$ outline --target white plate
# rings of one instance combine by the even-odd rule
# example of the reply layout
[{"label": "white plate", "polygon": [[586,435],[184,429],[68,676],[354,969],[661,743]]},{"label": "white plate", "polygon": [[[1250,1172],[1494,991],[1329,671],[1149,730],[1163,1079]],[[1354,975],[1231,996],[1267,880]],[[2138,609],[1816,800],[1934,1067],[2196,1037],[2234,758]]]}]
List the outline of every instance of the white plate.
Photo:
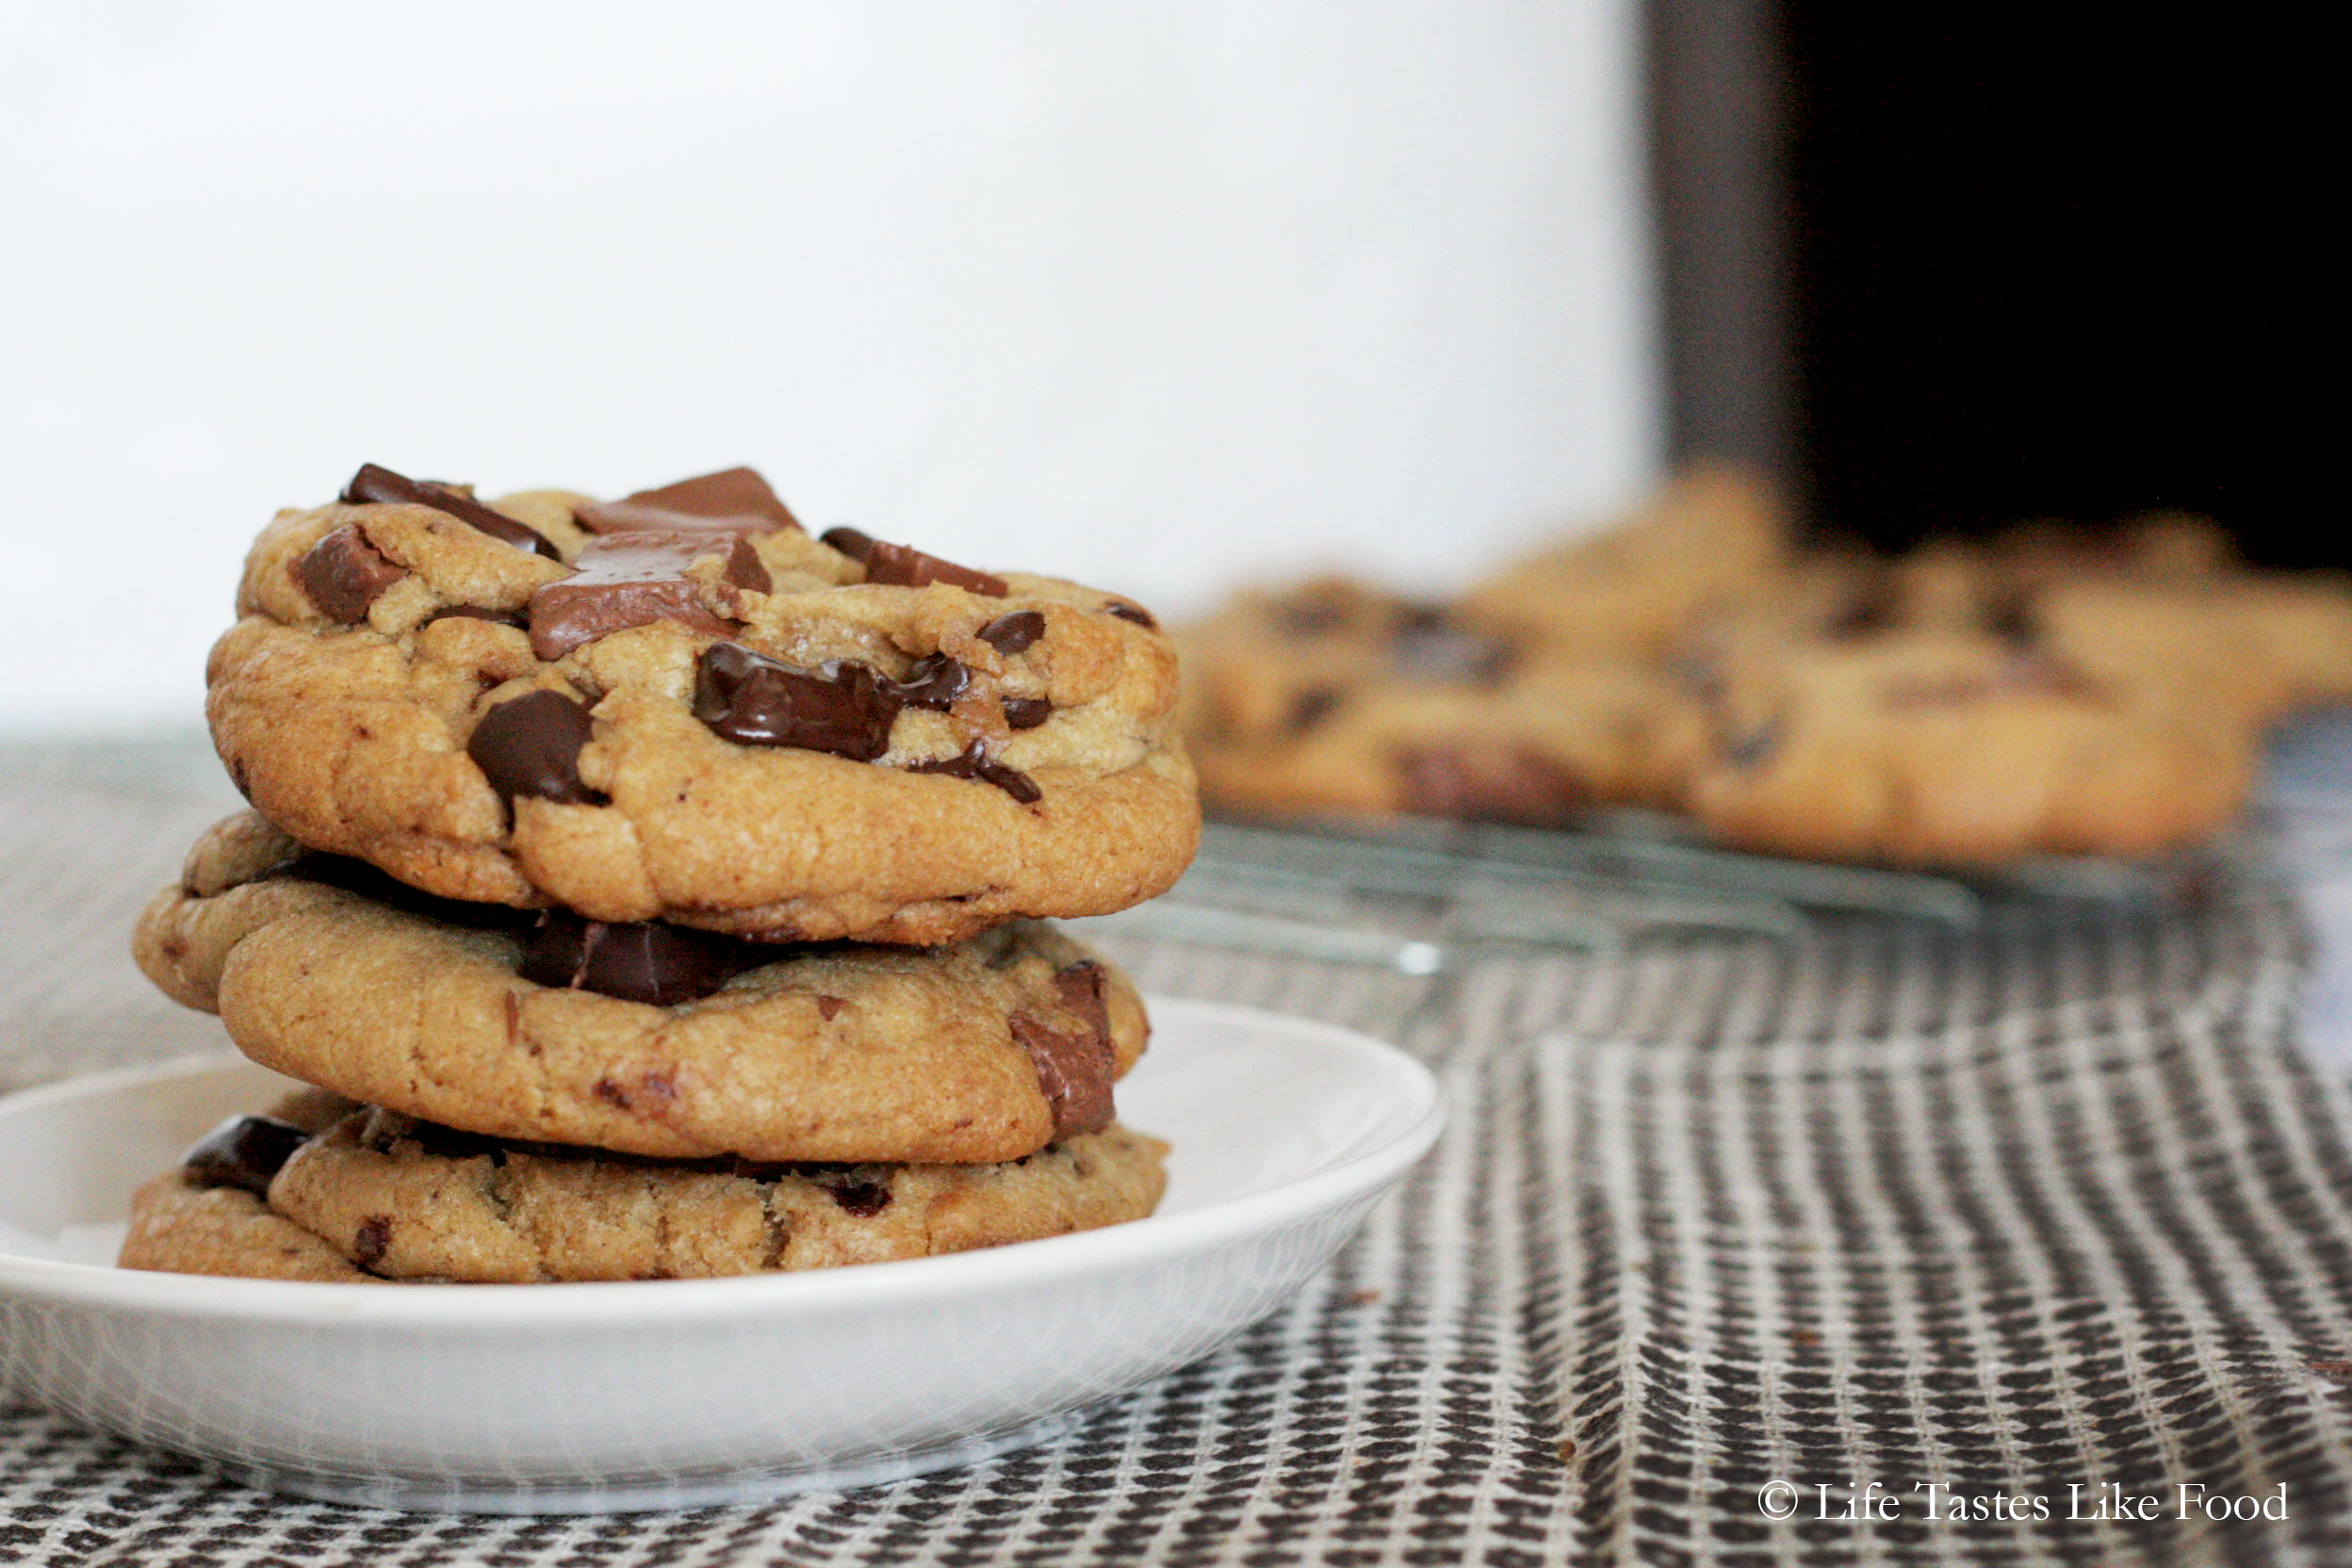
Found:
[{"label": "white plate", "polygon": [[1280,1304],[1330,1258],[1438,1135],[1445,1110],[1430,1074],[1390,1046],[1330,1025],[1238,1007],[1157,999],[1152,1050],[1118,1091],[1122,1119],[1174,1143],[1168,1197],[1153,1218],[1089,1233],[941,1258],[748,1279],[545,1285],[364,1287],[144,1273],[107,1266],[133,1190],[222,1117],[262,1107],[286,1082],[240,1059],[213,1058],[65,1083],[0,1101],[0,1387],[91,1425],[215,1462],[252,1481],[311,1497],[407,1508],[550,1511],[694,1506],[889,1479],[1001,1453],[1067,1429],[1076,1410],[1195,1361]]}]

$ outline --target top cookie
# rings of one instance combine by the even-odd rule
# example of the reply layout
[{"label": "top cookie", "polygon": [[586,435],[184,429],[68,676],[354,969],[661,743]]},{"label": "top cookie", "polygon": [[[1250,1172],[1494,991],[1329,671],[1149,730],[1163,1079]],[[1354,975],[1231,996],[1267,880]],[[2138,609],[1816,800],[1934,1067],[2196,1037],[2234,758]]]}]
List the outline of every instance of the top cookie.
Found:
[{"label": "top cookie", "polygon": [[956,941],[1008,918],[1107,913],[1165,891],[1191,858],[1199,832],[1192,775],[1172,732],[1176,657],[1150,614],[1126,600],[1054,578],[984,573],[841,528],[812,538],[751,469],[728,470],[603,503],[551,490],[480,503],[462,488],[411,481],[369,466],[334,505],[281,514],[255,543],[238,594],[239,623],[213,649],[207,711],[218,751],[253,806],[308,845],[369,860],[406,882],[444,897],[531,906],[560,904],[604,922],[662,919],[767,940]]}]

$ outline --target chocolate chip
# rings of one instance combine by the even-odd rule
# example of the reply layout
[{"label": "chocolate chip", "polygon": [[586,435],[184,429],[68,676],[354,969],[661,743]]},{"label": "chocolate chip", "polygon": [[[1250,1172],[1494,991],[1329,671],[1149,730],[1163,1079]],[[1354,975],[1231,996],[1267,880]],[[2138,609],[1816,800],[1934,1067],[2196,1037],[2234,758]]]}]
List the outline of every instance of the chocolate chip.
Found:
[{"label": "chocolate chip", "polygon": [[1102,606],[1104,612],[1150,629],[1157,629],[1158,622],[1151,612],[1139,606],[1127,601],[1114,599]]},{"label": "chocolate chip", "polygon": [[1019,804],[1031,804],[1041,798],[1041,790],[1029,776],[988,757],[980,741],[974,741],[961,753],[949,759],[906,764],[902,771],[923,774],[936,774],[983,781],[1001,789]]},{"label": "chocolate chip", "polygon": [[799,531],[802,526],[760,475],[749,466],[739,466],[630,494],[615,503],[586,503],[575,509],[575,520],[586,531],[601,533],[648,528],[673,531],[695,527],[748,532]]},{"label": "chocolate chip", "polygon": [[870,542],[862,558],[867,583],[918,588],[937,582],[959,587],[985,596],[1004,597],[1009,590],[1003,579],[970,568],[909,547],[880,542]]},{"label": "chocolate chip", "polygon": [[539,690],[497,705],[482,717],[468,741],[466,752],[503,799],[527,796],[566,803],[600,803],[603,798],[586,787],[578,771],[579,753],[594,732],[587,706],[572,697],[551,690]]},{"label": "chocolate chip", "polygon": [[866,664],[831,662],[813,673],[794,669],[734,643],[718,643],[704,650],[698,661],[694,715],[721,738],[739,743],[811,749],[858,761],[872,761],[888,751],[890,729],[903,702]]},{"label": "chocolate chip", "polygon": [[354,625],[365,620],[373,602],[387,589],[410,574],[373,547],[356,525],[344,525],[326,533],[292,564],[292,576],[307,598],[320,612],[338,624]]},{"label": "chocolate chip", "polygon": [[237,1187],[265,1199],[271,1180],[311,1135],[301,1128],[275,1118],[240,1115],[224,1120],[187,1152],[181,1164],[187,1179],[201,1187]]},{"label": "chocolate chip", "polygon": [[1004,697],[1002,701],[1002,709],[1008,727],[1017,731],[1036,728],[1046,723],[1053,710],[1050,700],[1042,698]]},{"label": "chocolate chip", "polygon": [[390,1216],[377,1215],[364,1217],[354,1232],[351,1252],[352,1261],[363,1268],[372,1268],[380,1262],[388,1250],[393,1221]]},{"label": "chocolate chip", "polygon": [[514,546],[554,559],[560,558],[554,544],[525,525],[445,484],[412,480],[374,464],[363,465],[339,497],[346,504],[406,504],[425,506],[452,515],[478,531]]},{"label": "chocolate chip", "polygon": [[1044,633],[1046,628],[1043,614],[1035,611],[1021,611],[1000,616],[981,629],[976,635],[1007,657],[1020,654],[1035,644]]},{"label": "chocolate chip", "polygon": [[[1008,1021],[1013,1037],[1028,1052],[1053,1111],[1053,1136],[1057,1140],[1101,1130],[1113,1120],[1116,1056],[1097,988],[1091,1012],[1083,1004],[1073,1007],[1087,1022],[1081,1030],[1063,1029],[1032,1013],[1016,1013]],[[1071,1004],[1074,990],[1086,985],[1086,981],[1066,982],[1070,969],[1055,976],[1066,1006]],[[1099,988],[1099,972],[1091,981]]]},{"label": "chocolate chip", "polygon": [[448,618],[470,618],[528,630],[529,621],[523,613],[471,606],[450,606],[434,611],[418,623],[419,627]]},{"label": "chocolate chip", "polygon": [[575,575],[537,589],[530,603],[533,652],[542,660],[552,661],[578,646],[617,631],[663,620],[673,620],[692,629],[724,637],[734,629],[704,607],[700,586],[684,575],[687,565],[698,557],[719,553],[723,546],[709,535],[640,530],[593,539],[575,560]]},{"label": "chocolate chip", "polygon": [[724,571],[725,580],[738,587],[765,594],[773,591],[772,576],[748,536],[738,536],[731,547]]},{"label": "chocolate chip", "polygon": [[847,1004],[846,1000],[841,997],[818,992],[813,999],[821,1019],[828,1022],[836,1019]]},{"label": "chocolate chip", "polygon": [[891,1201],[892,1192],[887,1184],[864,1180],[820,1177],[815,1179],[841,1210],[857,1217],[870,1217],[882,1212]]},{"label": "chocolate chip", "polygon": [[838,525],[820,535],[822,543],[862,564],[874,547],[875,542],[873,537],[856,529]]},{"label": "chocolate chip", "polygon": [[[585,989],[619,999],[663,1006],[677,1005],[713,993],[727,980],[758,961],[757,953],[730,938],[658,922],[611,923],[588,921],[560,908],[544,912],[516,969],[519,977],[551,988]],[[675,1098],[675,1085],[665,1081],[654,1090],[654,1098]]]},{"label": "chocolate chip", "polygon": [[1402,622],[1390,643],[1390,665],[1398,674],[1412,679],[1435,682],[1465,682],[1490,686],[1500,682],[1516,660],[1516,650],[1506,641],[1441,622],[1429,623],[1414,619]]},{"label": "chocolate chip", "polygon": [[942,653],[933,653],[917,662],[904,679],[882,681],[884,690],[906,706],[932,711],[946,712],[970,686],[970,668]]},{"label": "chocolate chip", "polygon": [[1400,749],[1395,757],[1407,812],[1462,821],[1486,821],[1533,825],[1557,825],[1589,802],[1589,792],[1575,776],[1535,753],[1513,747],[1437,744]]},{"label": "chocolate chip", "polygon": [[1286,720],[1288,731],[1293,734],[1302,734],[1319,726],[1342,705],[1345,694],[1338,687],[1317,686],[1301,691],[1293,699]]}]

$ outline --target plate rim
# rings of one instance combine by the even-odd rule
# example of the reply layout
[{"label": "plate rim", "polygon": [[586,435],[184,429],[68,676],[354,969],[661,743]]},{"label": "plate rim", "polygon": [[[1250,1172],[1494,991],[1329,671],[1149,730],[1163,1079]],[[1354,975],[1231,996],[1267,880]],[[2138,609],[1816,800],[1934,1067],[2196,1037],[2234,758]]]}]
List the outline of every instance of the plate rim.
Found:
[{"label": "plate rim", "polygon": [[[136,1270],[63,1260],[0,1253],[0,1296],[190,1317],[351,1323],[497,1331],[592,1322],[615,1326],[755,1313],[823,1314],[888,1300],[907,1306],[939,1295],[964,1298],[1186,1255],[1264,1233],[1329,1212],[1399,1177],[1433,1147],[1450,1114],[1446,1090],[1427,1066],[1387,1040],[1326,1021],[1234,1003],[1152,995],[1147,1002],[1155,1016],[1264,1026],[1270,1021],[1378,1061],[1398,1077],[1406,1110],[1396,1129],[1373,1147],[1305,1176],[1196,1208],[1085,1232],[942,1256],[783,1274],[701,1280],[581,1282],[527,1284],[424,1283],[385,1291],[354,1291],[341,1282],[265,1280]],[[61,1080],[0,1098],[0,1111],[14,1111],[217,1070],[245,1059],[232,1053],[213,1053]]]}]

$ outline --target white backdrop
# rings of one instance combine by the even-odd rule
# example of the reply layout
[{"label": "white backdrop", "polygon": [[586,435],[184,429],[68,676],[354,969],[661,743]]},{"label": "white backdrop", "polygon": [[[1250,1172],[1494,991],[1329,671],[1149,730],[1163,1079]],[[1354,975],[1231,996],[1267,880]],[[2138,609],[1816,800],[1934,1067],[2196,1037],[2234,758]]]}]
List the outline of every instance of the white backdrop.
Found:
[{"label": "white backdrop", "polygon": [[194,720],[204,648],[222,626],[242,547],[276,505],[322,501],[362,459],[497,489],[557,482],[608,494],[749,460],[817,527],[844,521],[962,560],[1066,572],[1179,612],[1251,571],[1336,561],[1431,585],[1567,513],[1616,498],[1651,471],[1658,405],[1640,203],[1631,0],[819,0],[791,4],[24,4],[0,8],[0,729],[103,730]]}]

